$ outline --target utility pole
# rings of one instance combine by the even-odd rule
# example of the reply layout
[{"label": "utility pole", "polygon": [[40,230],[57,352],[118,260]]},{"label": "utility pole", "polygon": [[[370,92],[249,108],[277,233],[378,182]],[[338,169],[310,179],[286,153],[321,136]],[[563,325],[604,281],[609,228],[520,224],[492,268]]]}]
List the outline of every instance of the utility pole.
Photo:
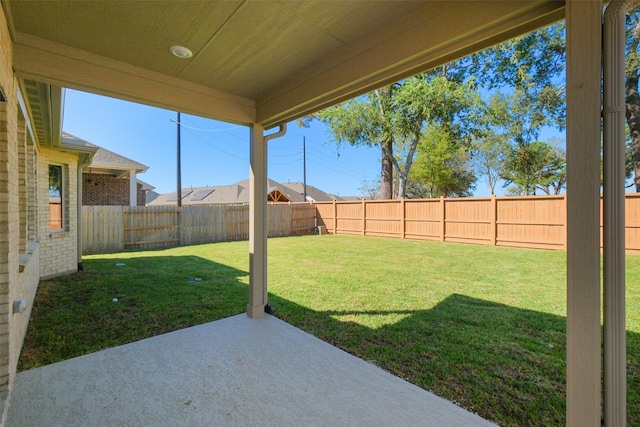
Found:
[{"label": "utility pole", "polygon": [[181,178],[181,131],[180,124],[181,118],[181,114],[178,110],[177,115],[177,206],[180,207],[182,206]]},{"label": "utility pole", "polygon": [[303,183],[304,201],[307,201],[307,195],[306,176],[306,144],[305,137],[303,134]]}]

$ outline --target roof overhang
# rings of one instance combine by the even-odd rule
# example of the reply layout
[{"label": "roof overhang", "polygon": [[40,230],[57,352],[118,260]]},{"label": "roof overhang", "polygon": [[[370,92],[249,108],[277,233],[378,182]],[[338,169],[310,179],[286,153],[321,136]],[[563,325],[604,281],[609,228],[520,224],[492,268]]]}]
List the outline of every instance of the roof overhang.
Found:
[{"label": "roof overhang", "polygon": [[[545,0],[493,1],[291,1],[153,2],[110,1],[84,2],[2,0],[13,43],[13,62],[16,73],[25,83],[30,80],[53,86],[67,87],[239,124],[259,123],[267,128],[296,119],[328,106],[420,72],[563,18],[565,2]],[[172,57],[168,49],[171,44],[184,44],[195,52],[193,57],[185,60]]]},{"label": "roof overhang", "polygon": [[61,145],[61,129],[63,113],[64,95],[64,91],[61,87],[44,83],[29,79],[19,79],[19,99],[24,103],[23,107],[28,115],[34,139],[39,146],[52,148]]},{"label": "roof overhang", "polygon": [[85,144],[85,142],[81,140],[75,141],[71,141],[63,139],[59,139],[57,144],[55,148],[61,151],[70,152],[78,155],[79,158],[78,163],[78,167],[81,169],[90,163],[97,149],[97,147],[90,145]]},{"label": "roof overhang", "polygon": [[104,174],[111,175],[117,178],[128,178],[131,171],[135,171],[136,174],[140,173],[144,173],[149,168],[133,168],[129,165],[130,166],[125,165],[103,164],[93,162],[87,167],[89,168],[85,171],[89,173]]}]

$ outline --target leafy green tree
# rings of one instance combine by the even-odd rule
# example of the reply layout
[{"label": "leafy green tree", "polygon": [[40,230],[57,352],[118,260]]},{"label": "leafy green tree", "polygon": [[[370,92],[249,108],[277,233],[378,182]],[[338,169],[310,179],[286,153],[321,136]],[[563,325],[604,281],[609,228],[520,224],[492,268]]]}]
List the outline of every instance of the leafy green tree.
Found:
[{"label": "leafy green tree", "polygon": [[479,98],[475,90],[474,83],[472,79],[463,84],[455,81],[446,76],[446,68],[443,67],[430,73],[424,73],[406,81],[401,89],[397,94],[395,101],[398,107],[396,121],[400,136],[397,140],[402,141],[399,145],[400,149],[398,158],[404,160],[404,164],[398,161],[394,161],[394,166],[399,178],[398,197],[406,197],[406,186],[415,152],[420,156],[425,147],[421,142],[437,129],[447,129],[449,139],[453,138],[462,142],[473,128],[469,123],[473,123],[473,108],[477,103]]},{"label": "leafy green tree", "polygon": [[370,181],[364,180],[359,188],[361,195],[365,198],[369,200],[378,200],[380,197],[380,180],[374,180]]},{"label": "leafy green tree", "polygon": [[520,111],[530,110],[532,115],[529,130],[534,132],[542,126],[549,125],[564,129],[565,115],[564,83],[566,48],[565,23],[561,21],[481,51],[462,60],[464,67],[459,67],[465,76],[475,76],[479,85],[488,90],[514,89],[518,92],[517,99],[524,104]]},{"label": "leafy green tree", "polygon": [[540,189],[546,194],[550,194],[559,195],[566,185],[566,152],[562,146],[561,141],[557,139],[551,139],[547,144],[549,148],[546,149],[546,158],[545,165],[540,173],[541,181],[538,187]]},{"label": "leafy green tree", "polygon": [[393,85],[373,91],[368,94],[345,102],[321,111],[303,119],[298,123],[307,127],[313,119],[318,119],[327,125],[338,146],[344,142],[354,146],[367,146],[378,145],[381,150],[381,170],[380,197],[384,199],[390,199],[392,194],[392,161],[395,137],[392,121],[393,117],[392,110],[393,93],[398,89],[398,85]]},{"label": "leafy green tree", "polygon": [[315,117],[327,125],[334,139],[339,144],[347,143],[353,146],[376,145],[380,147],[382,160],[380,193],[382,199],[390,199],[393,195],[393,178],[394,172],[398,179],[397,195],[401,198],[406,197],[406,185],[424,129],[429,124],[445,126],[461,135],[465,134],[469,128],[461,126],[460,119],[471,113],[472,108],[477,99],[473,81],[469,80],[464,84],[450,79],[439,69],[428,73],[424,73],[319,112],[312,117],[307,118],[301,123],[306,124]]},{"label": "leafy green tree", "polygon": [[418,192],[423,197],[429,198],[440,197],[463,197],[472,195],[475,185],[476,178],[471,165],[467,148],[458,141],[449,129],[440,125],[429,125],[425,130],[421,139],[417,157],[411,177],[413,192]]},{"label": "leafy green tree", "polygon": [[627,14],[626,23],[626,53],[625,74],[626,74],[625,85],[626,118],[630,140],[631,161],[634,172],[634,181],[636,192],[640,192],[640,96],[639,92],[640,66],[640,6],[636,6]]},{"label": "leafy green tree", "polygon": [[[564,109],[565,28],[562,22],[514,39],[468,57],[322,111],[301,121],[308,124],[314,117],[323,121],[328,127],[338,145],[345,143],[355,146],[366,145],[379,145],[381,152],[381,169],[380,190],[381,198],[404,197],[407,193],[407,184],[414,175],[411,171],[415,157],[427,159],[431,156],[422,152],[426,145],[420,143],[427,128],[441,127],[448,130],[454,139],[460,139],[459,152],[465,151],[468,138],[488,143],[492,140],[499,144],[498,153],[505,151],[505,137],[518,150],[526,152],[528,148],[523,146],[538,138],[540,130],[546,126],[555,126],[561,129],[564,125]],[[488,101],[488,120],[472,113],[479,105],[476,84],[492,91],[499,89],[505,93],[494,94]],[[503,172],[483,167],[481,173],[478,164],[474,163],[476,174],[487,176],[493,192],[497,181],[496,176]],[[414,179],[410,193],[417,194],[417,183]],[[481,147],[473,146],[473,152],[478,158]],[[490,153],[486,144],[482,149],[484,153]],[[482,134],[477,131],[482,127],[487,128]]]},{"label": "leafy green tree", "polygon": [[[536,100],[535,105],[549,116],[549,121],[559,128],[563,127],[565,117],[564,94],[565,47],[566,43],[564,22],[560,22],[541,29],[478,53],[464,60],[466,67],[461,69],[466,73],[479,76],[478,83],[489,89],[500,88],[504,86],[519,88],[530,98]],[[626,15],[626,44],[625,85],[626,117],[628,132],[628,165],[627,172],[633,171],[635,190],[640,193],[640,94],[639,90],[640,72],[640,5],[633,7]]]},{"label": "leafy green tree", "polygon": [[523,90],[516,88],[512,92],[505,94],[498,92],[493,94],[489,99],[487,107],[488,117],[485,119],[488,127],[492,132],[506,135],[511,142],[515,145],[527,144],[536,139],[539,135],[541,129],[547,126],[560,125],[560,123],[554,123],[552,117],[548,115],[549,111],[556,109],[562,102],[560,98],[546,99],[550,102],[533,99]]},{"label": "leafy green tree", "polygon": [[561,150],[545,142],[536,141],[529,144],[522,144],[512,148],[506,162],[506,167],[502,178],[508,188],[508,193],[515,195],[535,195],[537,188],[547,194],[558,194],[564,186],[566,176],[565,159]]},{"label": "leafy green tree", "polygon": [[505,164],[510,151],[510,145],[506,135],[489,132],[481,137],[474,140],[471,146],[471,163],[477,176],[485,176],[492,195],[495,194],[495,188],[505,170]]}]

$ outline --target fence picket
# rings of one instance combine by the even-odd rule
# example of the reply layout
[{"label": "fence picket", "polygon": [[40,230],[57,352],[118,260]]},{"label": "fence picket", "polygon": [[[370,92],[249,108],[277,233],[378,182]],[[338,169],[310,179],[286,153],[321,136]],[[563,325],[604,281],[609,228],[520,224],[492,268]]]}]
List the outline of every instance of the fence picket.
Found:
[{"label": "fence picket", "polygon": [[[127,249],[144,249],[248,239],[249,233],[249,205],[214,205],[210,206],[148,206],[144,207],[100,206],[82,206],[82,240],[83,254],[88,254],[121,251]],[[315,205],[307,203],[279,204],[275,203],[268,206],[269,230],[269,237],[315,232],[316,227]]]},{"label": "fence picket", "polygon": [[[313,232],[321,225],[330,233],[471,243],[504,246],[550,249],[566,249],[566,196],[498,197],[471,198],[300,203],[270,203],[267,209],[269,237]],[[82,206],[82,242],[84,254],[121,251],[127,248],[147,248],[198,244],[222,241],[247,239],[249,234],[249,205],[217,205],[213,206],[190,206],[179,208],[174,206],[150,207]],[[626,247],[628,252],[640,253],[640,194],[626,194]]]},{"label": "fence picket", "polygon": [[[504,197],[439,199],[344,202],[317,202],[317,224],[335,224],[334,228],[328,230],[334,234],[362,234],[370,236],[416,239],[544,249],[566,249],[566,195],[549,196]],[[631,253],[640,253],[640,193],[626,194],[626,250]],[[381,206],[399,206],[398,209],[382,209]]]}]

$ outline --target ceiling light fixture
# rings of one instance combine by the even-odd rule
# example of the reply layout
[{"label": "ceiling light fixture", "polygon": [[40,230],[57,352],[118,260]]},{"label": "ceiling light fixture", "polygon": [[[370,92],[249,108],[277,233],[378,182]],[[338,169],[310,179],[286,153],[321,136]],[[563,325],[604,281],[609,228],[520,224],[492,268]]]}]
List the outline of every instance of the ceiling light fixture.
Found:
[{"label": "ceiling light fixture", "polygon": [[183,46],[178,45],[174,45],[169,48],[170,52],[175,56],[182,59],[186,59],[190,58],[194,55],[193,54],[191,50]]}]

